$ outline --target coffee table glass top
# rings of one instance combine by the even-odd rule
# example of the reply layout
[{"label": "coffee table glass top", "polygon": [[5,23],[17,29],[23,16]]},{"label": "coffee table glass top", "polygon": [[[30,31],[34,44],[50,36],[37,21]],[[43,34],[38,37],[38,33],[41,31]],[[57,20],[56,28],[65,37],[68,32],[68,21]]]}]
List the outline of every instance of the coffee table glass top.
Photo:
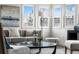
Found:
[{"label": "coffee table glass top", "polygon": [[39,44],[35,43],[34,44],[31,42],[23,42],[16,44],[19,45],[24,45],[32,48],[33,46],[33,48],[36,47],[34,48],[38,47],[36,48],[41,47],[41,48],[45,47],[43,48],[48,47],[56,46],[57,44],[53,42],[45,41],[42,40],[41,43],[37,43]]}]

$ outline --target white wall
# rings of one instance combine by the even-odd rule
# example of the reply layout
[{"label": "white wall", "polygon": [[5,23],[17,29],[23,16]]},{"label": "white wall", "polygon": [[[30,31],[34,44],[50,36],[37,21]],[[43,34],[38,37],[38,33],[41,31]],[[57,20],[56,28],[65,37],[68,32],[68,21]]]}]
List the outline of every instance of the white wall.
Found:
[{"label": "white wall", "polygon": [[1,10],[1,14],[2,18],[4,16],[11,16],[17,18],[19,18],[19,13],[20,15],[19,8],[20,7],[8,6],[2,6]]},{"label": "white wall", "polygon": [[62,29],[52,29],[52,37],[58,37],[59,38],[58,42],[59,40],[59,45],[64,46],[64,44],[67,39],[67,30],[73,30],[73,28],[69,29],[64,28]]},{"label": "white wall", "polygon": [[[7,15],[7,17],[11,16],[13,18],[20,18],[20,10],[18,4],[17,6],[15,5],[2,5],[1,10],[0,8],[1,12],[1,17],[6,17]],[[8,29],[12,27],[4,27],[4,29]]]}]

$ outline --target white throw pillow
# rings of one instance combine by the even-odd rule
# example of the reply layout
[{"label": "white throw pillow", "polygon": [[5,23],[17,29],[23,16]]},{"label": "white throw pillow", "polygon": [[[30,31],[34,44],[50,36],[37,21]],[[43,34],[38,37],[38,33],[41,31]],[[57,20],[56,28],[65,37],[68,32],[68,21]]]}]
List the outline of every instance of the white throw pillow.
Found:
[{"label": "white throw pillow", "polygon": [[9,31],[9,36],[12,37],[19,37],[20,35],[19,34],[19,30],[15,28],[11,28]]}]

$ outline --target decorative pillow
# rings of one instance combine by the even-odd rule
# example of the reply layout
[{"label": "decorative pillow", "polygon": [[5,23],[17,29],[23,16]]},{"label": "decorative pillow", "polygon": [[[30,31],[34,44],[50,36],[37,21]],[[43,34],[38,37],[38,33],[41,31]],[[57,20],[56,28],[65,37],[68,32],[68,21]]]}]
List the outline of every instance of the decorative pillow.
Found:
[{"label": "decorative pillow", "polygon": [[12,37],[19,37],[20,36],[19,33],[18,29],[14,28],[11,28],[9,31],[9,36]]}]

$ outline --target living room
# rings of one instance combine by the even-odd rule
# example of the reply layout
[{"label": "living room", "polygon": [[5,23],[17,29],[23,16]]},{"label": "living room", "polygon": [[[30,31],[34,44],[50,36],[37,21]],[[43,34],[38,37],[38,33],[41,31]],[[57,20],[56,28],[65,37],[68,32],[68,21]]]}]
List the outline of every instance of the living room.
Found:
[{"label": "living room", "polygon": [[[1,19],[0,21],[2,26],[1,27],[3,30],[3,35],[1,36],[5,37],[8,45],[7,50],[5,47],[6,46],[5,42],[1,44],[1,48],[5,43],[4,49],[4,52],[2,48],[1,50],[2,52],[1,52],[3,55],[5,50],[5,53],[10,54],[64,54],[66,53],[71,54],[69,53],[73,54],[79,54],[78,49],[79,51],[78,44],[79,41],[77,40],[78,38],[77,32],[79,31],[77,27],[78,27],[79,19],[79,4],[3,4],[1,5],[0,6],[0,19]],[[31,44],[31,43],[35,46],[26,46],[27,44]],[[50,43],[55,43],[52,45],[46,45]],[[40,43],[41,40],[45,41],[41,43]],[[68,51],[66,51],[68,46],[68,49],[69,47]],[[42,45],[43,43],[45,44],[43,45]],[[41,46],[39,46],[40,44],[41,44]],[[3,38],[2,41],[4,40]],[[78,51],[75,51],[76,50]],[[72,52],[73,50],[73,53]]]}]

